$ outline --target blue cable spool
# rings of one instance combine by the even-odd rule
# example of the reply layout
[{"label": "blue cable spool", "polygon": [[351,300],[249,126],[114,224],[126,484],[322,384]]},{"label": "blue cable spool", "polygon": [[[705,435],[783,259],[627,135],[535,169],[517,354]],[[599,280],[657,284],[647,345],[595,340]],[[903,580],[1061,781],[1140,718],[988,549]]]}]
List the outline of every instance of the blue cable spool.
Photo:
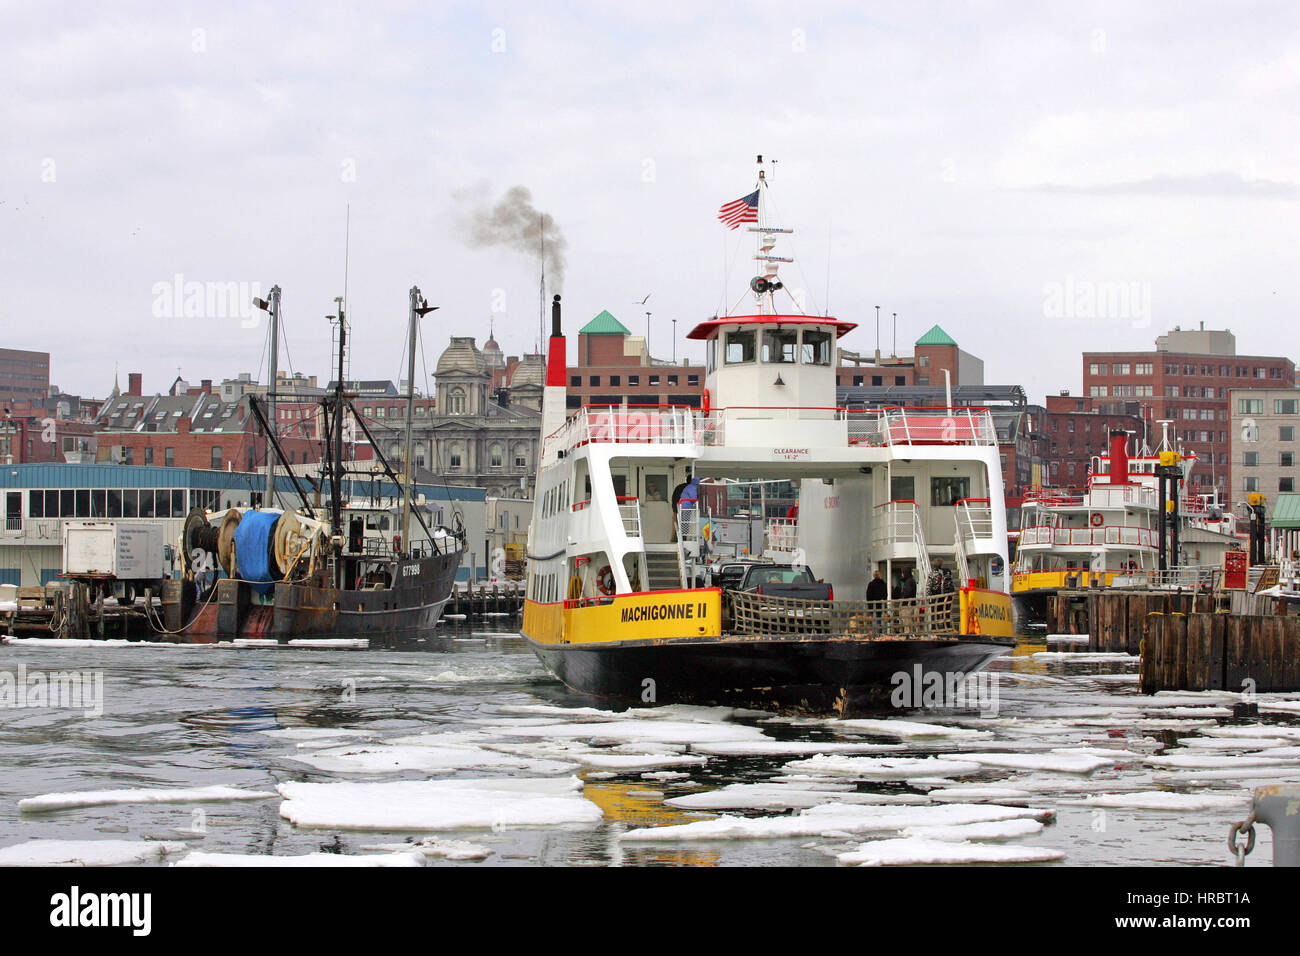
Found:
[{"label": "blue cable spool", "polygon": [[272,539],[275,526],[282,513],[281,511],[246,511],[234,532],[235,551],[239,578],[250,583],[259,594],[265,595],[282,575],[273,558]]}]

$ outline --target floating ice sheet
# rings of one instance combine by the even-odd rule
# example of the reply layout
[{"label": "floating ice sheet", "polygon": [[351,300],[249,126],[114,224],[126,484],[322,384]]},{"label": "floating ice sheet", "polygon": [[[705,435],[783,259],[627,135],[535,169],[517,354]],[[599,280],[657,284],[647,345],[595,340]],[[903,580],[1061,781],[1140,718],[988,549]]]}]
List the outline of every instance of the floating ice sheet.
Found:
[{"label": "floating ice sheet", "polygon": [[364,851],[379,851],[389,853],[417,852],[428,858],[440,858],[455,861],[476,860],[485,859],[493,853],[488,847],[466,841],[448,840],[428,838],[417,842],[364,845],[360,848]]},{"label": "floating ice sheet", "polygon": [[502,733],[515,737],[569,738],[587,740],[594,742],[629,743],[646,741],[664,743],[696,744],[747,741],[770,741],[759,729],[745,725],[718,722],[684,721],[664,719],[628,719],[613,721],[565,723],[536,727],[518,727],[502,728]]},{"label": "floating ice sheet", "polygon": [[[1206,770],[1271,767],[1284,766],[1295,761],[1295,757],[1268,757],[1262,752],[1254,755],[1231,755],[1192,753],[1172,753],[1160,756],[1147,757],[1147,761],[1154,766],[1179,769]],[[1300,772],[1300,763],[1295,767]]]},{"label": "floating ice sheet", "polygon": [[279,815],[300,826],[349,830],[425,831],[512,826],[544,826],[566,824],[596,825],[602,818],[602,810],[582,796],[582,782],[577,777],[409,781],[386,783],[285,783],[276,788],[284,798]]},{"label": "floating ice sheet", "polygon": [[300,868],[313,867],[335,868],[342,867],[418,867],[424,865],[425,855],[417,851],[411,851],[365,855],[348,855],[332,853],[316,853],[301,855],[280,856],[263,854],[238,854],[195,851],[173,864],[178,867],[253,867],[257,868],[276,867]]},{"label": "floating ice sheet", "polygon": [[184,843],[137,840],[54,840],[38,839],[0,849],[0,866],[117,866],[161,862],[167,855],[183,852],[189,848]]},{"label": "floating ice sheet", "polygon": [[932,757],[912,758],[886,758],[818,755],[808,759],[792,761],[784,765],[786,770],[823,775],[833,775],[865,780],[905,780],[915,778],[957,776],[978,772],[981,768],[979,764],[965,759],[964,755],[955,755],[942,759]]},{"label": "floating ice sheet", "polygon": [[929,800],[938,803],[975,803],[988,802],[1010,804],[1024,803],[1037,797],[1029,791],[1016,788],[968,784],[935,789],[926,794]]},{"label": "floating ice sheet", "polygon": [[1030,863],[1049,862],[1062,859],[1065,855],[1059,851],[1045,848],[949,842],[915,837],[864,843],[857,850],[837,855],[837,859],[841,864],[871,866],[1000,863]]},{"label": "floating ice sheet", "polygon": [[1005,753],[997,752],[965,752],[941,755],[942,758],[973,762],[982,767],[1088,774],[1097,770],[1113,766],[1117,760],[1073,751],[1055,751],[1046,754]]},{"label": "floating ice sheet", "polygon": [[904,744],[888,744],[806,741],[755,740],[740,742],[702,743],[692,746],[694,752],[718,756],[794,756],[824,754],[857,754],[894,752],[906,749]]},{"label": "floating ice sheet", "polygon": [[716,790],[670,798],[665,801],[666,805],[682,809],[702,810],[743,809],[803,809],[828,803],[868,805],[926,805],[929,801],[926,796],[917,794],[877,794],[807,789],[794,785],[774,783],[730,784]]},{"label": "floating ice sheet", "polygon": [[541,776],[571,772],[576,769],[576,764],[545,760],[529,759],[471,746],[375,745],[360,745],[297,754],[287,758],[325,772],[336,773],[364,773],[371,774],[416,771],[437,774],[464,770],[513,769]]},{"label": "floating ice sheet", "polygon": [[812,837],[845,833],[896,832],[915,826],[945,826],[1023,818],[1046,819],[1052,817],[1050,811],[992,805],[952,805],[907,807],[825,804],[808,809],[794,815],[751,818],[726,815],[713,819],[683,824],[630,830],[619,835],[624,842],[671,842],[685,840],[709,840]]},{"label": "floating ice sheet", "polygon": [[831,729],[858,732],[903,738],[939,737],[973,739],[993,736],[990,732],[961,727],[891,719],[849,719],[832,721],[828,725]]},{"label": "floating ice sheet", "polygon": [[19,810],[29,813],[48,812],[67,809],[126,804],[164,804],[254,800],[273,798],[277,795],[272,792],[247,790],[223,786],[213,786],[200,788],[156,789],[132,789],[51,793],[23,799],[18,802]]},{"label": "floating ice sheet", "polygon": [[1188,793],[1158,790],[1117,794],[1100,794],[1087,797],[1079,802],[1084,805],[1105,808],[1146,810],[1201,811],[1242,807],[1251,801],[1251,793],[1244,790],[1233,793]]},{"label": "floating ice sheet", "polygon": [[951,842],[1008,840],[1038,834],[1043,830],[1043,824],[1034,819],[1013,819],[1002,821],[975,823],[950,826],[925,826],[905,828],[902,832],[902,836]]}]

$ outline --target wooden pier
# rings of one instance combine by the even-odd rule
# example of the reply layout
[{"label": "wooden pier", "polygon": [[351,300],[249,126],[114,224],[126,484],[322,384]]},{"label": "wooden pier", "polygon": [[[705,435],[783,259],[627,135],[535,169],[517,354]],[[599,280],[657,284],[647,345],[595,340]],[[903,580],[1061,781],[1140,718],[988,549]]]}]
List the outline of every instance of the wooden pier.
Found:
[{"label": "wooden pier", "polygon": [[1083,594],[1060,593],[1047,598],[1047,621],[1049,633],[1088,635],[1087,650],[1141,655],[1139,688],[1146,694],[1163,690],[1300,691],[1300,619],[1293,604],[1280,599],[1239,591],[1170,591],[1164,590],[1104,590]]},{"label": "wooden pier", "polygon": [[508,619],[517,618],[522,615],[525,591],[523,582],[507,580],[492,582],[458,582],[453,588],[451,596],[443,610],[443,620],[453,622],[484,618]]}]

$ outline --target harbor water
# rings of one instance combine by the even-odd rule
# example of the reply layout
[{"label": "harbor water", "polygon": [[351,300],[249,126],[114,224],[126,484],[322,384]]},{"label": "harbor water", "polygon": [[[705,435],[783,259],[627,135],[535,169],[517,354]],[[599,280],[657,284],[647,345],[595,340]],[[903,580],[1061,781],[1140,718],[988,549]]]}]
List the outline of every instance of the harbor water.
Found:
[{"label": "harbor water", "polygon": [[[12,644],[0,648],[0,672],[34,676],[71,672],[102,675],[102,710],[9,697],[0,721],[0,861],[21,864],[54,847],[70,861],[97,862],[99,847],[156,844],[159,852],[134,858],[155,865],[225,853],[247,857],[323,854],[396,858],[418,844],[428,865],[837,865],[872,841],[943,837],[907,827],[991,819],[978,808],[1005,807],[1022,828],[975,845],[1009,848],[1042,865],[1228,865],[1228,826],[1246,815],[1253,786],[1300,781],[1300,695],[1138,694],[1136,657],[1058,653],[1060,646],[1025,643],[992,665],[983,710],[903,710],[876,721],[840,721],[701,708],[613,709],[571,693],[546,673],[518,634],[441,626],[435,636],[398,649]],[[485,819],[472,820],[465,801],[393,784],[459,781],[482,792]],[[862,814],[889,811],[900,821],[893,829],[814,823],[827,804]],[[231,787],[247,798],[151,804],[144,791]],[[492,779],[516,787],[531,779],[546,793],[515,804],[492,791]],[[20,799],[125,790],[108,802],[80,799],[19,808]],[[693,823],[670,841],[639,839],[637,830]],[[1263,828],[1248,867],[1269,864],[1270,834]],[[710,820],[758,821],[709,832],[698,825]],[[356,784],[360,788],[325,787],[284,797],[301,784]],[[811,823],[787,832],[770,822],[803,818]]]}]

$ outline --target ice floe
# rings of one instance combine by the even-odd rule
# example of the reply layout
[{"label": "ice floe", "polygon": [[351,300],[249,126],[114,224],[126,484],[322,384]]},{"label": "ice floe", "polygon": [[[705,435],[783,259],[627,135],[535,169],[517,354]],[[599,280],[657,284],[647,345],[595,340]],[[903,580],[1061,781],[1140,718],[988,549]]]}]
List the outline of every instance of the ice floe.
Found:
[{"label": "ice floe", "polygon": [[466,841],[429,838],[411,843],[398,843],[362,845],[362,851],[380,851],[389,853],[417,852],[428,858],[440,858],[454,861],[477,860],[484,859],[491,855],[493,851],[482,845]]},{"label": "ice floe", "polygon": [[1196,811],[1235,808],[1248,804],[1252,795],[1246,790],[1230,794],[1190,793],[1156,790],[1116,794],[1104,794],[1092,795],[1078,802],[1084,805],[1105,808],[1148,810]]},{"label": "ice floe", "polygon": [[828,726],[832,729],[843,730],[903,738],[939,737],[973,739],[991,737],[991,732],[961,727],[900,720],[882,719],[850,719],[831,721]]},{"label": "ice floe", "polygon": [[471,746],[397,745],[362,745],[336,748],[296,754],[287,758],[325,772],[338,773],[387,773],[414,771],[436,774],[466,770],[513,769],[541,776],[573,772],[577,764],[540,759],[530,759]]},{"label": "ice floe", "polygon": [[809,837],[871,832],[890,833],[917,826],[944,826],[997,821],[1020,818],[1051,819],[1052,811],[991,805],[951,805],[907,807],[822,804],[793,815],[754,818],[725,815],[712,820],[697,821],[685,824],[636,829],[620,834],[620,839],[629,842],[671,842],[685,840],[713,840]]},{"label": "ice floe", "polygon": [[948,826],[923,826],[906,828],[902,832],[902,837],[912,837],[950,842],[1008,840],[1040,833],[1044,827],[1039,821],[1031,819],[1013,819],[1004,821],[976,823]]},{"label": "ice floe", "polygon": [[[1147,761],[1154,766],[1168,768],[1200,770],[1216,770],[1221,769],[1275,767],[1295,762],[1295,757],[1273,757],[1265,756],[1266,751],[1250,755],[1232,755],[1189,753],[1176,753],[1148,757]],[[1300,770],[1299,763],[1296,770]]]},{"label": "ice floe", "polygon": [[1006,787],[988,786],[976,784],[969,784],[930,790],[926,795],[930,801],[940,803],[1001,802],[1013,804],[1035,799],[1036,795],[1027,790]]},{"label": "ice floe", "polygon": [[670,798],[665,801],[666,805],[680,809],[703,810],[744,809],[803,809],[832,802],[866,805],[926,805],[929,801],[926,796],[917,794],[875,794],[840,791],[807,789],[792,785],[773,783],[737,783],[714,790]]},{"label": "ice floe", "polygon": [[594,825],[602,819],[602,810],[582,795],[582,781],[576,777],[557,778],[462,779],[439,781],[409,781],[385,783],[285,783],[276,788],[284,799],[279,812],[282,817],[300,826],[349,830],[421,831],[571,824]]},{"label": "ice floe", "polygon": [[1060,851],[1037,847],[1024,847],[975,843],[957,843],[915,837],[864,843],[856,850],[836,855],[841,864],[868,866],[1001,863],[1028,863],[1049,862],[1062,859],[1065,855]]},{"label": "ice floe", "polygon": [[0,866],[117,866],[161,862],[167,855],[183,852],[188,849],[187,844],[176,842],[133,840],[71,840],[37,839],[0,849]]},{"label": "ice floe", "polygon": [[1074,751],[1060,750],[1045,754],[986,752],[964,752],[940,755],[944,759],[960,760],[974,763],[981,767],[991,767],[1007,769],[1047,771],[1069,773],[1088,774],[1100,769],[1110,767],[1116,763],[1115,759]]},{"label": "ice floe", "polygon": [[906,780],[914,778],[959,776],[977,772],[981,769],[979,764],[965,759],[965,755],[953,755],[945,760],[933,757],[909,758],[886,758],[818,755],[811,758],[787,763],[784,769],[821,775],[833,775],[865,780]]},{"label": "ice floe", "polygon": [[132,789],[52,793],[18,800],[18,806],[21,811],[29,813],[49,812],[68,809],[113,805],[215,802],[269,799],[277,796],[274,792],[247,790],[224,786],[211,786],[200,788],[157,789]]},{"label": "ice floe", "polygon": [[1098,652],[1076,652],[1044,651],[1029,655],[1036,660],[1048,660],[1114,662],[1118,661],[1135,664],[1140,663],[1140,657],[1126,653]]},{"label": "ice floe", "polygon": [[759,729],[750,726],[720,722],[687,721],[666,719],[630,720],[564,723],[535,727],[517,727],[503,728],[502,733],[515,737],[571,738],[594,742],[622,743],[645,742],[695,744],[747,741],[770,741]]},{"label": "ice floe", "polygon": [[694,752],[717,756],[793,756],[823,754],[856,754],[894,752],[904,750],[907,745],[899,744],[850,743],[845,742],[754,740],[752,741],[708,743],[695,744],[692,748]]},{"label": "ice floe", "polygon": [[179,867],[288,867],[293,868],[316,867],[418,867],[424,865],[425,855],[417,851],[396,852],[387,854],[349,855],[330,853],[318,853],[280,856],[264,854],[242,854],[194,851],[172,865]]}]

